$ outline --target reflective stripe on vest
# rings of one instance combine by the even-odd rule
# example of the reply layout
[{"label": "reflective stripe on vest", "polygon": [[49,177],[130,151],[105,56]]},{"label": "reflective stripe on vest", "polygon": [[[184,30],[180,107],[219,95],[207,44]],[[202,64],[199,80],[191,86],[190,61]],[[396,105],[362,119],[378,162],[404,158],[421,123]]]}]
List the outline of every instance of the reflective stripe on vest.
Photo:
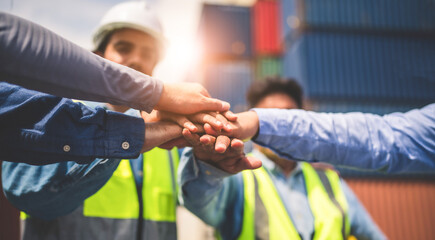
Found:
[{"label": "reflective stripe on vest", "polygon": [[[120,164],[108,182],[95,194],[89,198],[79,207],[71,213],[48,222],[32,217],[26,218],[26,214],[22,213],[24,219],[23,240],[54,240],[58,239],[71,240],[91,239],[102,240],[135,239],[137,236],[139,219],[137,219],[139,208],[136,187],[130,165],[128,160],[122,160]],[[145,216],[142,225],[142,239],[157,239],[176,240],[175,214],[176,208],[176,170],[178,166],[178,152],[175,148],[170,153],[166,150],[156,148],[144,155],[143,201]]]},{"label": "reflective stripe on vest", "polygon": [[[143,173],[143,190],[142,188],[144,211],[144,219],[155,221],[166,221],[175,222],[176,201],[177,195],[174,184],[175,182],[174,169],[178,168],[178,157],[177,148],[171,151],[175,164],[173,165],[167,150],[156,148],[144,154]],[[138,218],[139,208],[135,182],[132,170],[128,160],[122,160],[120,164],[108,182],[95,194],[85,200],[83,215],[89,217],[97,217],[117,219],[131,219]]]},{"label": "reflective stripe on vest", "polygon": [[303,163],[302,167],[305,180],[308,198],[314,218],[314,222],[315,230],[314,239],[346,239],[350,234],[350,226],[347,215],[348,209],[348,205],[344,194],[340,186],[340,180],[338,175],[334,171],[330,170],[323,171],[314,169],[309,163]]},{"label": "reflective stripe on vest", "polygon": [[[266,169],[261,168],[256,170],[243,172],[244,188],[244,205],[243,224],[241,233],[238,239],[246,240],[255,239],[268,239],[272,240],[285,239],[301,239],[289,216],[277,191]],[[338,176],[335,172],[327,170],[318,172],[310,165],[306,163],[302,163],[302,169],[305,179],[308,200],[314,217],[314,221],[315,228],[314,239],[343,239],[343,215],[339,208],[343,209],[345,216],[347,212],[347,203],[340,186],[340,180]],[[349,237],[350,227],[346,216],[345,221],[344,234]],[[328,185],[332,191],[332,197],[339,203],[339,207],[334,203],[327,191]],[[325,187],[318,174],[324,174],[328,182]],[[266,214],[261,212],[265,210]]]},{"label": "reflective stripe on vest", "polygon": [[245,240],[256,239],[299,239],[299,235],[292,223],[270,177],[264,167],[256,170],[243,172],[244,188],[244,200],[245,198],[243,221],[242,231],[239,239]]}]

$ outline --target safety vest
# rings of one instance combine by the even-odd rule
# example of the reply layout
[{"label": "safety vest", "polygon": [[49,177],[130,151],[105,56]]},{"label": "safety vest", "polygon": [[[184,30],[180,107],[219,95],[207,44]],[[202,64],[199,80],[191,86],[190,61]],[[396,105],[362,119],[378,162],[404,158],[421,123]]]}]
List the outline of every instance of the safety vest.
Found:
[{"label": "safety vest", "polygon": [[177,196],[176,173],[179,161],[177,149],[171,151],[156,148],[143,154],[143,164],[142,203],[140,207],[138,192],[129,160],[122,160],[110,179],[99,191],[85,200],[82,206],[77,209],[72,213],[49,222],[45,222],[31,217],[25,219],[24,239],[71,239],[91,239],[95,240],[120,239],[137,239],[140,235],[140,239],[176,239],[176,212]]},{"label": "safety vest", "polygon": [[[241,233],[238,239],[244,240],[259,239],[281,240],[284,239],[301,239],[299,234],[294,225],[266,169],[261,168],[256,170],[243,172],[244,190],[244,202],[243,223]],[[307,195],[314,219],[314,224],[315,230],[313,239],[318,240],[329,239],[334,240],[347,239],[350,233],[350,226],[347,215],[348,205],[343,192],[340,186],[340,180],[338,175],[334,171],[328,170],[318,170],[313,168],[310,164],[302,163],[302,170],[305,180]]]}]

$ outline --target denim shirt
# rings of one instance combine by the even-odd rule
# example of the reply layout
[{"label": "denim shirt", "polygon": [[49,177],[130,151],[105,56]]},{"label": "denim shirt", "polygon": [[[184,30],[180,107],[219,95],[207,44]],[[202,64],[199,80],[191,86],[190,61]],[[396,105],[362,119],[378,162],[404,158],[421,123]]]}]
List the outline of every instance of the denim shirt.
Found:
[{"label": "denim shirt", "polygon": [[[193,213],[208,224],[218,229],[224,239],[236,239],[242,229],[244,200],[243,181],[242,174],[231,175],[197,159],[193,155],[191,149],[186,149],[180,161],[179,172],[179,183],[182,190],[180,194],[180,201]],[[271,178],[284,205],[297,230],[303,239],[310,239],[314,231],[314,219],[308,201],[303,174],[299,166],[295,168],[289,177],[286,177],[278,167],[270,160],[265,156],[259,152],[254,150],[253,155],[263,161],[263,166],[270,172]],[[348,214],[351,227],[351,234],[357,237],[357,239],[386,239],[349,187],[341,180],[341,185],[347,201],[350,207]]]},{"label": "denim shirt", "polygon": [[[91,163],[96,158],[136,158],[139,154],[144,142],[145,125],[142,118],[105,110],[101,108],[94,109],[70,100],[30,90],[4,82],[0,82],[0,159],[5,161],[20,162],[39,165],[63,161],[75,161],[81,163]],[[124,144],[128,142],[128,148]]]},{"label": "denim shirt", "polygon": [[[2,169],[2,182],[5,195],[12,204],[19,209],[34,217],[46,220],[50,220],[70,213],[82,204],[84,200],[95,193],[104,186],[118,166],[121,160],[120,158],[104,159],[98,158],[89,163],[63,162],[50,164],[41,166],[31,165],[25,163],[3,162]],[[142,178],[138,178],[136,172],[138,172],[142,163],[142,155],[140,155],[132,166],[136,181],[141,185]],[[137,110],[131,109],[125,113],[130,116],[140,116]],[[86,102],[86,105],[95,107],[102,109],[103,104],[99,103]]]},{"label": "denim shirt", "polygon": [[355,113],[338,114],[318,113],[300,110],[262,109],[252,109],[258,113],[259,121],[259,133],[253,141],[260,145],[268,147],[283,158],[310,161],[321,161],[330,163],[334,165],[381,172],[396,173],[406,172],[410,173],[435,172],[435,104],[431,104],[421,109],[417,109],[404,113],[394,113],[381,116],[371,114]]}]

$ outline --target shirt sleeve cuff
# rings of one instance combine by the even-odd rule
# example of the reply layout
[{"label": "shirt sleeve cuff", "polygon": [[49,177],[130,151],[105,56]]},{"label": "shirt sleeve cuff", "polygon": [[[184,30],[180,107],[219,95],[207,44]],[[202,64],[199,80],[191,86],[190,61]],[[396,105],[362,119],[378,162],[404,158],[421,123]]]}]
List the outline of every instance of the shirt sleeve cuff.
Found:
[{"label": "shirt sleeve cuff", "polygon": [[137,158],[144,143],[145,129],[145,124],[142,118],[135,117],[126,115],[111,111],[107,111],[106,134],[104,145],[104,149],[108,149],[107,150],[104,157],[129,159],[130,158]]}]

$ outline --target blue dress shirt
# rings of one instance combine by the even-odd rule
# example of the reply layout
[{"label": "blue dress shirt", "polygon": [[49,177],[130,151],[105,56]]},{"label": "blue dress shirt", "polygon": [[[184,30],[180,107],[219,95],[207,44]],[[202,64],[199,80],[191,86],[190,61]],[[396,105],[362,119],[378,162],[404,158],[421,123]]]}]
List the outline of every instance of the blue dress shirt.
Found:
[{"label": "blue dress shirt", "polygon": [[283,158],[310,161],[321,161],[330,163],[334,165],[368,170],[392,173],[409,172],[407,173],[430,172],[435,172],[435,104],[431,104],[421,109],[417,109],[404,113],[394,113],[381,116],[371,114],[355,113],[338,114],[318,113],[301,110],[261,109],[253,109],[257,112],[259,119],[259,134],[253,141],[274,151]]}]

